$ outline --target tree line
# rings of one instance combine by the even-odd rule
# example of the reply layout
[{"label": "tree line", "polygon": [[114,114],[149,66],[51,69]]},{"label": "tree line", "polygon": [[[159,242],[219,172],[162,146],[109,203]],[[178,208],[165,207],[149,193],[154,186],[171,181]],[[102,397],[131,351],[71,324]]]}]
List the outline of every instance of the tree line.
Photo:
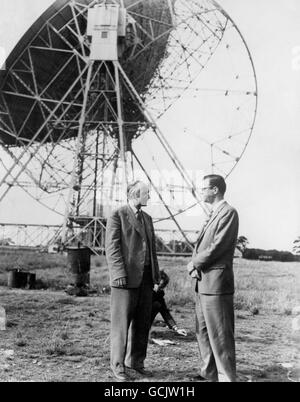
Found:
[{"label": "tree line", "polygon": [[[300,237],[294,241],[293,252],[285,251],[279,251],[275,249],[267,250],[256,248],[249,248],[249,243],[248,239],[244,236],[239,236],[237,241],[236,248],[241,253],[241,257],[246,259],[253,260],[271,261],[290,262],[300,261]],[[191,250],[187,243],[183,240],[173,240],[166,242],[160,237],[156,236],[156,246],[159,251],[172,252],[178,254],[190,254]]]},{"label": "tree line", "polygon": [[237,243],[237,249],[242,253],[242,257],[246,259],[255,260],[273,261],[290,262],[300,261],[300,237],[294,241],[293,245],[293,253],[288,251],[279,251],[275,249],[267,250],[256,248],[248,248],[249,243],[248,239],[244,236],[239,236]]}]

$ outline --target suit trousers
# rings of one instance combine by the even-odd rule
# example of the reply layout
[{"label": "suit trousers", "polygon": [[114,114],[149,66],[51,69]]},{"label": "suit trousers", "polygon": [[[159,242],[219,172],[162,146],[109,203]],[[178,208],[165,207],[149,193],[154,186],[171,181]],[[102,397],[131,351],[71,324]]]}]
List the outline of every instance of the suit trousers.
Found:
[{"label": "suit trousers", "polygon": [[196,292],[195,295],[196,302],[195,306],[196,310],[196,333],[200,355],[200,374],[205,378],[213,381],[226,382],[236,382],[236,376],[235,342],[234,335],[234,319],[233,294],[219,295],[211,295],[201,294]]},{"label": "suit trousers", "polygon": [[153,323],[156,316],[160,313],[165,322],[170,329],[172,329],[172,327],[176,325],[176,323],[169,310],[167,306],[163,296],[162,297],[158,299],[153,301],[152,305],[151,322],[151,327]]},{"label": "suit trousers", "polygon": [[143,279],[139,288],[122,289],[111,287],[111,367],[115,369],[123,369],[124,365],[133,368],[140,368],[144,367],[144,361],[146,357],[148,343],[148,339],[151,323],[152,297],[153,285],[151,269],[150,267],[145,268]]}]

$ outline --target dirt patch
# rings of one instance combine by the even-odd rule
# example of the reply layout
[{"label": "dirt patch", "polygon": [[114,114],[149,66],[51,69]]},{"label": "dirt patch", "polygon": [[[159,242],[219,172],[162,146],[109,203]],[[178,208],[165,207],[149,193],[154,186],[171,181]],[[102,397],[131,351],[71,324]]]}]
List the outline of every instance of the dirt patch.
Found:
[{"label": "dirt patch", "polygon": [[[26,382],[30,381],[49,382],[109,382],[113,380],[109,370],[109,328],[110,322],[109,295],[105,294],[81,298],[69,296],[62,291],[9,290],[3,286],[0,290],[0,305],[5,307],[7,315],[7,330],[0,333],[0,381],[11,381]],[[271,382],[291,381],[288,377],[289,370],[283,367],[281,363],[297,364],[297,340],[291,336],[291,316],[274,312],[260,310],[259,314],[254,315],[249,311],[237,310],[236,315],[236,338],[238,375],[240,381]],[[183,337],[175,334],[158,321],[153,328],[152,337],[171,340],[175,343],[164,347],[150,342],[146,366],[153,371],[154,375],[149,381],[159,382],[178,381],[190,381],[198,372],[198,352],[195,333],[194,303],[189,303],[183,306],[174,306],[172,312],[179,326],[186,328],[189,336]],[[12,351],[8,358],[3,351]]]}]

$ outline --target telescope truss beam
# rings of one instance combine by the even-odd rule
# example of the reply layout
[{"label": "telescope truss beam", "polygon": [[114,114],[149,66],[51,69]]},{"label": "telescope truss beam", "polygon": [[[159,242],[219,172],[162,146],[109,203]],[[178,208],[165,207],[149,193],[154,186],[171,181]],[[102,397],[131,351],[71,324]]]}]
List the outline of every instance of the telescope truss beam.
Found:
[{"label": "telescope truss beam", "polygon": [[[60,0],[53,4],[24,38],[8,60],[6,73],[0,71],[0,145],[6,156],[0,162],[4,172],[0,178],[0,202],[17,186],[21,187],[26,193],[63,219],[63,237],[67,243],[80,241],[80,236],[87,232],[95,234],[89,240],[91,247],[100,249],[98,242],[104,236],[97,230],[104,230],[105,223],[104,216],[105,203],[115,207],[124,202],[126,182],[136,177],[136,168],[140,169],[152,184],[166,215],[154,221],[171,220],[189,248],[193,247],[178,221],[181,214],[198,204],[207,213],[194,182],[181,161],[181,155],[174,151],[172,141],[162,129],[161,122],[182,98],[197,97],[210,92],[224,99],[240,98],[232,102],[233,124],[220,134],[217,126],[207,131],[213,138],[204,138],[184,127],[181,131],[183,142],[188,141],[190,133],[201,142],[200,150],[204,152],[204,145],[208,147],[210,159],[207,169],[228,176],[243,155],[253,129],[257,110],[257,85],[253,62],[245,41],[230,17],[213,0],[127,0],[114,2],[125,6],[128,16],[125,39],[119,45],[121,50],[118,62],[90,61],[90,39],[86,33],[88,9],[99,3],[99,0]],[[179,173],[183,188],[192,198],[190,204],[176,210],[171,208],[161,190],[151,179],[145,162],[133,148],[138,139],[154,137],[173,168]],[[208,88],[199,85],[199,79],[216,58],[222,48],[226,58],[232,49],[227,36],[236,32],[250,66],[246,75],[250,85],[243,87],[240,83],[240,72],[230,71],[230,79],[224,87]],[[174,197],[175,190],[167,182],[163,190],[169,189]],[[242,124],[234,124],[240,117]],[[250,112],[245,114],[248,103]],[[153,163],[158,165],[154,154]]]}]

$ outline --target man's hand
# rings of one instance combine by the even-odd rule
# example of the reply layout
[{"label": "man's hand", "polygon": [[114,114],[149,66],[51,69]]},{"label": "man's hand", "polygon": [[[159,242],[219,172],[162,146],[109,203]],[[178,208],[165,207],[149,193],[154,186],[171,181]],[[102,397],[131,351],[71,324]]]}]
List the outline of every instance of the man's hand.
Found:
[{"label": "man's hand", "polygon": [[184,329],[180,329],[180,328],[176,331],[179,335],[186,336],[187,336],[187,331]]},{"label": "man's hand", "polygon": [[174,325],[172,328],[174,331],[180,335],[185,336],[187,336],[187,331],[185,329],[181,329],[176,326],[178,325]]},{"label": "man's hand", "polygon": [[192,278],[200,280],[201,279],[196,268],[195,269],[192,261],[187,265],[187,270],[189,274]]},{"label": "man's hand", "polygon": [[187,266],[187,270],[189,274],[190,276],[191,274],[195,269],[193,265],[193,264],[192,260]]},{"label": "man's hand", "polygon": [[195,268],[193,272],[192,270],[191,276],[194,280],[195,279],[201,280],[201,278],[197,270]]},{"label": "man's hand", "polygon": [[122,288],[126,288],[127,286],[127,277],[121,277],[123,278],[119,278],[115,280],[114,280],[113,284],[115,287]]}]

